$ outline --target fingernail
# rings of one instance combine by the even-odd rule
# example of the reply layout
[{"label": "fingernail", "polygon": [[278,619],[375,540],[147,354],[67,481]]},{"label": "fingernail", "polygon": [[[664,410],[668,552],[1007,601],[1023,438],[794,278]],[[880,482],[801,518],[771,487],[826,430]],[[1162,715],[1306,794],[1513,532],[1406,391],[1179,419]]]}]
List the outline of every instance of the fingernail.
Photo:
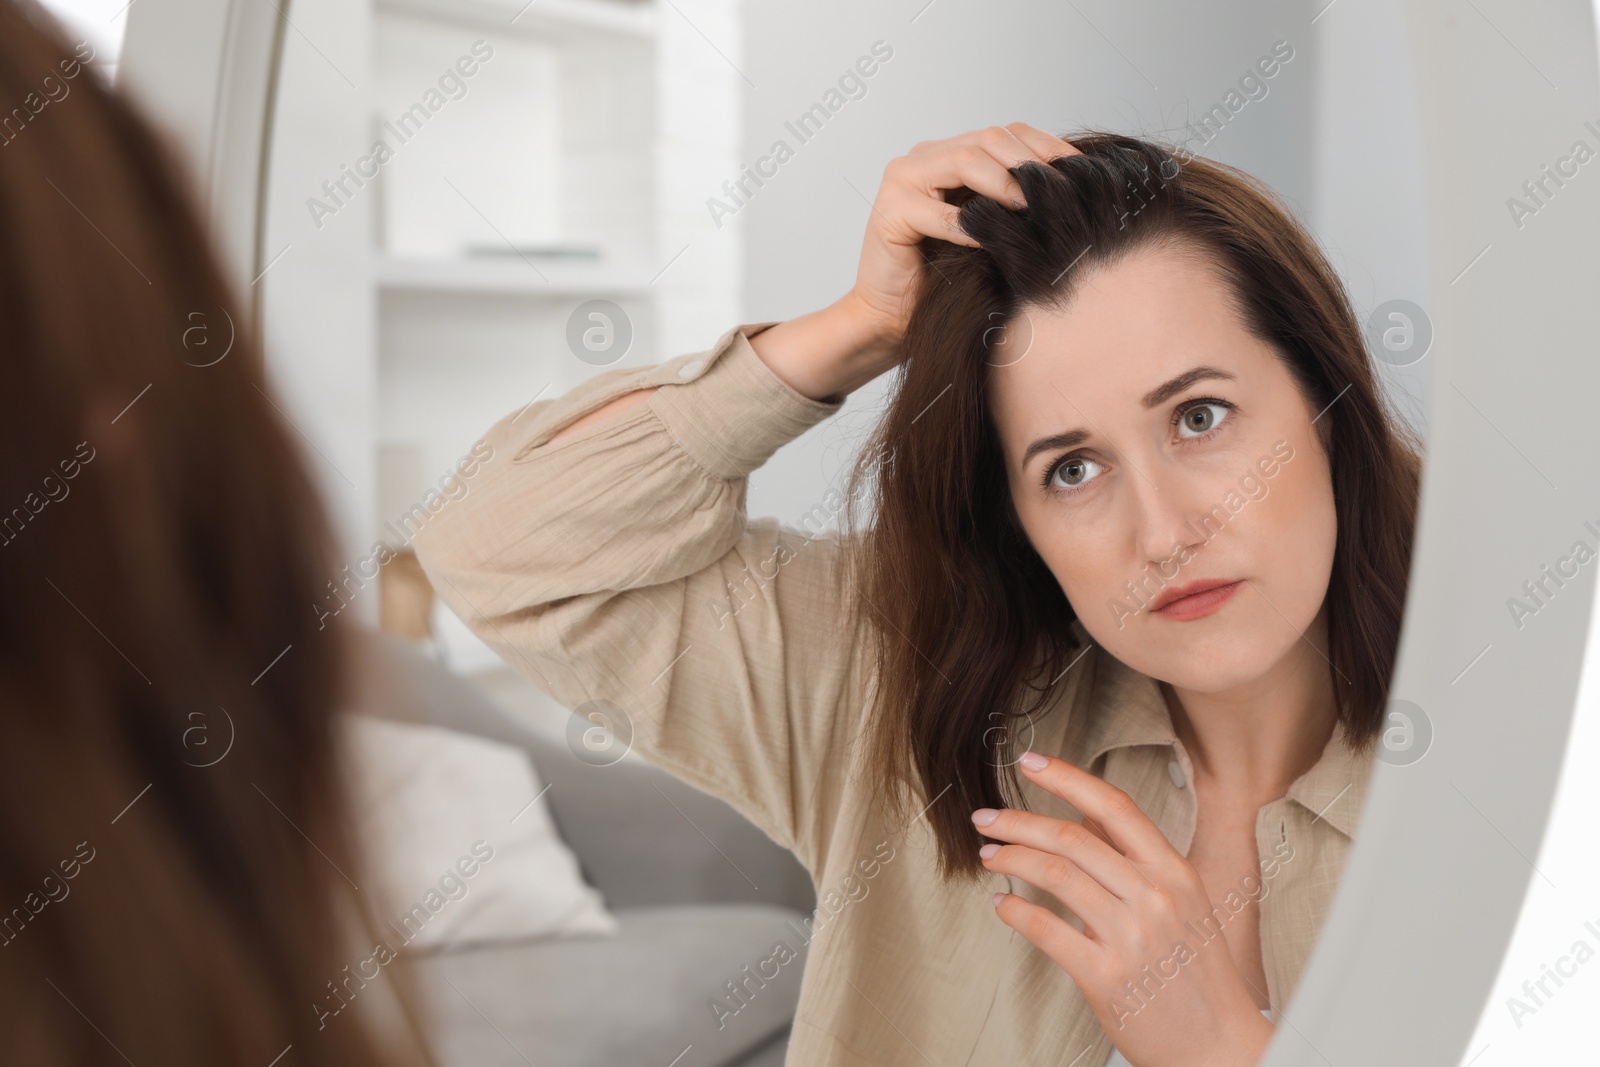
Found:
[{"label": "fingernail", "polygon": [[999,813],[998,810],[990,808],[981,808],[975,810],[972,814],[972,820],[976,826],[990,826],[997,818]]},{"label": "fingernail", "polygon": [[1023,754],[1019,759],[1020,764],[1030,770],[1041,770],[1048,765],[1048,758],[1040,754],[1030,751]]},{"label": "fingernail", "polygon": [[997,907],[1000,902],[1007,894],[1004,892],[996,892],[991,899],[993,905]]},{"label": "fingernail", "polygon": [[999,851],[1001,846],[996,843],[990,842],[981,847],[979,852],[980,858],[987,859],[992,858]]}]

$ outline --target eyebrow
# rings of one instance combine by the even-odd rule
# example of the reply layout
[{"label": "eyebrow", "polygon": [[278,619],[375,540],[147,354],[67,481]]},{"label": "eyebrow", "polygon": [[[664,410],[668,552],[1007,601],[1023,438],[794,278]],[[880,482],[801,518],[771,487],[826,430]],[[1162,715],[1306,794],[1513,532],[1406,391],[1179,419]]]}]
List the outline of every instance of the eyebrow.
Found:
[{"label": "eyebrow", "polygon": [[[1237,377],[1230,372],[1208,365],[1199,365],[1154,388],[1142,398],[1143,408],[1150,409],[1157,407],[1199,382],[1214,379],[1233,380]],[[1024,452],[1020,465],[1025,470],[1036,454],[1060,448],[1072,448],[1089,439],[1091,433],[1081,428],[1034,440]]]}]

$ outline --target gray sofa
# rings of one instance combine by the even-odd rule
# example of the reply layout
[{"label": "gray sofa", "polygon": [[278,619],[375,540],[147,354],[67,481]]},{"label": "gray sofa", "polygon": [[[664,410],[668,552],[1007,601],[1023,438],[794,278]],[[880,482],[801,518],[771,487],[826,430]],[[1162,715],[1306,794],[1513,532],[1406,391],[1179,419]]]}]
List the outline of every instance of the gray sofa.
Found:
[{"label": "gray sofa", "polygon": [[[526,749],[547,791],[543,794],[562,836],[622,927],[617,936],[528,939],[414,955],[414,969],[432,1019],[436,1050],[444,1067],[646,1067],[782,1067],[806,953],[763,984],[746,976],[780,939],[799,947],[787,921],[798,923],[816,907],[811,877],[792,855],[726,804],[633,757],[609,767],[591,766],[427,655],[390,635],[364,630],[360,636],[353,711],[391,720],[436,724],[502,741]],[[729,982],[743,982],[743,1007],[719,1026],[712,1000],[734,1005]]]}]

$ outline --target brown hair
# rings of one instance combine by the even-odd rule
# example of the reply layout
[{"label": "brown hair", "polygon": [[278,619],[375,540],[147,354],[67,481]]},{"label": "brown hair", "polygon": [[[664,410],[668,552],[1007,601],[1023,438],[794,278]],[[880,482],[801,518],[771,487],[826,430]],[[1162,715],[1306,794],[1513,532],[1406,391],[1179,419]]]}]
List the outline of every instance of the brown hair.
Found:
[{"label": "brown hair", "polygon": [[320,626],[313,605],[336,570],[329,526],[297,441],[275,407],[239,294],[225,281],[175,154],[99,73],[90,47],[77,50],[32,0],[0,0],[0,316],[5,348],[0,389],[8,404],[0,434],[0,854],[0,992],[8,1022],[0,1033],[0,1062],[36,1064],[268,1064],[292,1045],[296,1064],[397,1065],[415,1028],[387,1049],[359,1012],[323,1020],[315,1007],[346,977],[367,907],[344,879],[356,871],[336,755],[335,713],[346,693],[346,634]]},{"label": "brown hair", "polygon": [[1336,687],[1345,734],[1364,753],[1380,732],[1406,592],[1423,445],[1384,401],[1345,289],[1308,234],[1265,186],[1241,171],[1128,136],[1093,132],[1065,137],[1083,153],[1012,167],[1028,205],[1016,210],[964,187],[946,194],[978,249],[926,237],[920,247],[925,263],[888,406],[850,473],[845,528],[855,531],[855,503],[872,481],[873,525],[843,539],[858,583],[853,608],[870,622],[878,674],[867,765],[885,775],[888,810],[903,816],[915,793],[918,807],[949,791],[928,810],[944,876],[979,879],[985,872],[975,854],[984,840],[968,819],[975,807],[1024,807],[1015,768],[996,766],[992,712],[1030,717],[1050,702],[1049,680],[1059,678],[1079,650],[1069,629],[1074,610],[1017,522],[987,394],[991,331],[1029,306],[1065,306],[1084,272],[1158,243],[1200,253],[1222,271],[1247,329],[1272,345],[1316,411],[1338,403],[1318,425],[1330,458],[1339,533],[1328,593],[1331,663],[1350,684]]}]

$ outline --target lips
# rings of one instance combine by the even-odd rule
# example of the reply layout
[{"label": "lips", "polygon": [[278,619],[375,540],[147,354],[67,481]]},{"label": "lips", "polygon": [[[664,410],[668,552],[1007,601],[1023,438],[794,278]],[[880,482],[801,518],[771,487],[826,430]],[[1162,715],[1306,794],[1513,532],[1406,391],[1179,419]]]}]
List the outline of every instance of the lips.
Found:
[{"label": "lips", "polygon": [[[1243,579],[1222,579],[1202,579],[1179,586],[1170,586],[1163,590],[1150,607],[1151,612],[1162,612],[1178,601],[1237,585]],[[1204,598],[1208,600],[1219,599],[1214,595]],[[1197,600],[1194,606],[1201,606]]]}]

